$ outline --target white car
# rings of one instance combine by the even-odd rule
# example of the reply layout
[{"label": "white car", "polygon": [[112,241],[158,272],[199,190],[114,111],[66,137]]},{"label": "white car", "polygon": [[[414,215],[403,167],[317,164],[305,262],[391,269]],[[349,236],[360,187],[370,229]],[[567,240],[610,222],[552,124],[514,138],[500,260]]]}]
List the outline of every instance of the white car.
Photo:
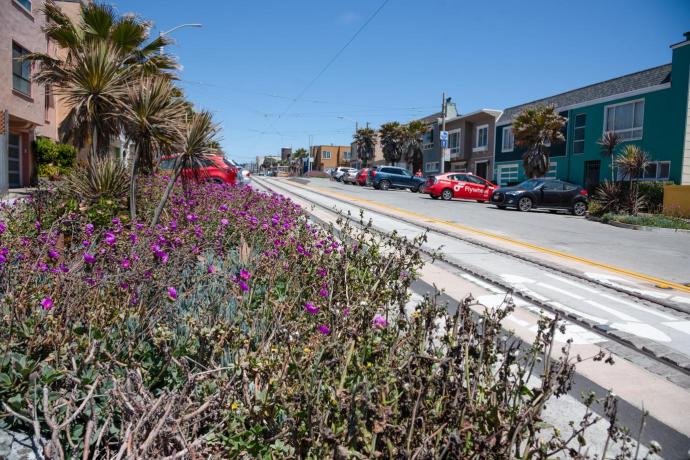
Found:
[{"label": "white car", "polygon": [[337,181],[342,181],[344,175],[351,172],[355,172],[358,171],[354,168],[344,167],[338,167],[335,172],[333,176],[333,178]]}]

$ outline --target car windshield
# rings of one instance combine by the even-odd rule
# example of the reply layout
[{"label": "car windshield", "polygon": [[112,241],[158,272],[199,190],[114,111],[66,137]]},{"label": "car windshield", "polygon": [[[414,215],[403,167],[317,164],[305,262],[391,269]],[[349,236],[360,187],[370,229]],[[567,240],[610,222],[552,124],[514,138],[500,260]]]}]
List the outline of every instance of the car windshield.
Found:
[{"label": "car windshield", "polygon": [[544,182],[543,180],[535,179],[529,179],[519,184],[518,187],[528,190],[531,190],[542,184]]}]

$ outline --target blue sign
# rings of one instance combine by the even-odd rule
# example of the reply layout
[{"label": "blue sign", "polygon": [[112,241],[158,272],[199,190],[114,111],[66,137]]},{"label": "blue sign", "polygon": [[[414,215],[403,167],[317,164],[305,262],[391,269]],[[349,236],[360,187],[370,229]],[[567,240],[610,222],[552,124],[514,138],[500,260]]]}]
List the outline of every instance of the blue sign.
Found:
[{"label": "blue sign", "polygon": [[441,141],[441,147],[443,148],[447,148],[448,146],[448,142],[447,138],[445,139],[442,138]]},{"label": "blue sign", "polygon": [[440,135],[439,137],[441,141],[447,141],[448,139],[448,131],[440,131]]}]

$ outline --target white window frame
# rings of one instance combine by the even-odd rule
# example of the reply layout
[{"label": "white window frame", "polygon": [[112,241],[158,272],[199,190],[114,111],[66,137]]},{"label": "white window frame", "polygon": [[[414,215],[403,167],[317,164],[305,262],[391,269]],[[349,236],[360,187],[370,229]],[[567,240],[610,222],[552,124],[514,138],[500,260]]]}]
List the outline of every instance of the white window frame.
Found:
[{"label": "white window frame", "polygon": [[[450,131],[449,130],[448,146],[450,150],[450,154],[452,155],[461,153],[462,140],[461,133],[461,128]],[[457,144],[454,148],[451,144],[451,139],[455,133],[456,135],[457,133]]]},{"label": "white window frame", "polygon": [[[656,164],[656,173],[655,177],[645,177],[646,171],[643,171],[643,177],[632,179],[638,181],[665,181],[670,179],[671,165],[672,161],[650,161],[649,164]],[[616,167],[616,176],[618,181],[629,180],[627,175],[623,175],[620,167]],[[667,177],[660,177],[661,165],[666,163],[668,166],[668,172],[669,172]]]},{"label": "white window frame", "polygon": [[[514,149],[514,134],[512,130],[512,125],[510,125],[502,128],[502,145],[501,152],[503,153],[508,152],[512,152]],[[509,148],[506,147],[506,133],[508,133],[510,137],[511,140]]]},{"label": "white window frame", "polygon": [[[474,143],[473,152],[484,151],[488,150],[488,141],[489,127],[488,123],[483,125],[480,125],[475,128],[475,136]],[[479,145],[479,131],[486,129],[486,143],[482,145]]]},{"label": "white window frame", "polygon": [[322,151],[322,159],[330,159],[332,158],[332,154],[331,151]]},{"label": "white window frame", "polygon": [[519,163],[513,163],[511,164],[500,164],[496,166],[496,172],[494,177],[496,181],[499,185],[503,186],[511,182],[517,182],[519,178]]},{"label": "white window frame", "polygon": [[[572,147],[574,155],[584,155],[584,147],[586,132],[586,125],[587,113],[577,113],[573,118],[573,136]],[[581,126],[576,125],[578,115],[583,115],[585,118],[585,124]],[[583,138],[580,140],[576,139],[576,135],[575,134],[577,129],[582,129],[584,132]],[[583,143],[583,149],[580,153],[575,152],[575,143]]]},{"label": "white window frame", "polygon": [[643,140],[644,131],[644,122],[645,102],[645,98],[636,99],[628,101],[604,106],[602,134],[607,133],[607,114],[609,109],[625,105],[633,104],[633,125],[634,123],[634,104],[638,103],[642,103],[642,107],[641,124],[639,128],[632,127],[620,130],[615,130],[615,110],[614,113],[614,118],[612,123],[613,129],[609,130],[619,135],[640,130],[640,137],[620,138],[623,142]]},{"label": "white window frame", "polygon": [[[425,167],[425,171],[428,172],[436,172],[440,171],[439,166],[439,162],[437,161],[433,162],[426,162]],[[433,167],[430,165],[434,165]]]},{"label": "white window frame", "polygon": [[[423,145],[422,149],[425,150],[429,150],[433,149],[434,145],[434,130],[435,129],[431,128],[426,130],[423,136]],[[431,138],[431,142],[426,143],[425,141],[428,133],[430,133]]]}]

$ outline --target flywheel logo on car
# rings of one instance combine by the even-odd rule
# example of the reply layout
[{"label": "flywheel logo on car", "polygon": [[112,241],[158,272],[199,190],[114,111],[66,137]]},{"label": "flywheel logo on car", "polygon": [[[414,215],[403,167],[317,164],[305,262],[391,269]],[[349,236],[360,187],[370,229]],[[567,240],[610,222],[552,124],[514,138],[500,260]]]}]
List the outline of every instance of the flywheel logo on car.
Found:
[{"label": "flywheel logo on car", "polygon": [[474,187],[471,186],[466,184],[464,186],[459,184],[454,186],[454,192],[458,192],[462,189],[464,189],[464,191],[469,193],[480,192],[480,193],[484,191],[482,188]]}]

